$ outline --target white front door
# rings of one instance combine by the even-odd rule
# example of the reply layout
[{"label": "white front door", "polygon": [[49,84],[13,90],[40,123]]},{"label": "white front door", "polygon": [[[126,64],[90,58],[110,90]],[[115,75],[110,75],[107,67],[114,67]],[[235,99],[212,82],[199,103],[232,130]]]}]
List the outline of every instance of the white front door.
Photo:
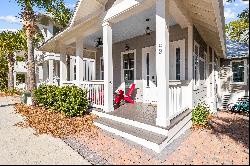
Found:
[{"label": "white front door", "polygon": [[157,92],[156,94],[157,88],[157,84],[156,65],[156,50],[155,46],[150,46],[152,47],[147,47],[142,49],[142,68],[143,86],[143,102],[146,103],[156,103],[157,101]]}]

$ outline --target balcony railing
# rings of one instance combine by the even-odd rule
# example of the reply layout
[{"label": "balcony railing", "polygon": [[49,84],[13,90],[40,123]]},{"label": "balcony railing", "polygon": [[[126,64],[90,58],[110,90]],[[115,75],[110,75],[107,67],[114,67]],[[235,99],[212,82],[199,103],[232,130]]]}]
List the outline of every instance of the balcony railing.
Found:
[{"label": "balcony railing", "polygon": [[192,95],[192,86],[190,82],[191,81],[170,81],[169,90],[169,113],[170,119],[172,119],[176,117],[189,108],[190,103],[192,98],[188,96],[191,95]]},{"label": "balcony railing", "polygon": [[89,82],[81,82],[80,86],[82,87],[80,88],[84,88],[87,89],[88,92],[87,93],[88,98],[90,103],[92,107],[103,109],[104,107],[104,82],[102,81],[93,81]]}]

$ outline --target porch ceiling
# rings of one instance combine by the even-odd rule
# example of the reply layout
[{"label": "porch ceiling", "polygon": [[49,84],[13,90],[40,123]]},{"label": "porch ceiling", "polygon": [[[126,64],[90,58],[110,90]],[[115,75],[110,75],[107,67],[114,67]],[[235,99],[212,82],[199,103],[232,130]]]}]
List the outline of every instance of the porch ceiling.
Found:
[{"label": "porch ceiling", "polygon": [[[219,55],[225,56],[225,45],[224,26],[225,22],[224,21],[223,2],[221,2],[217,0],[182,0],[183,3],[188,11],[189,14],[192,19],[195,26],[206,42],[216,50]],[[221,18],[221,20],[218,19]]]},{"label": "porch ceiling", "polygon": [[[152,7],[140,13],[130,17],[117,23],[116,23],[112,26],[113,34],[113,43],[115,43],[128,39],[133,38],[137,36],[144,35],[146,27],[150,27],[151,30],[154,31],[156,30],[156,19],[155,14],[156,10],[155,6]],[[99,31],[88,36],[84,39],[84,46],[89,47],[93,47],[98,37],[102,37],[102,30]],[[169,21],[170,26],[176,24],[176,23],[173,17],[171,16]],[[146,20],[148,17],[150,20],[148,23]]]},{"label": "porch ceiling", "polygon": [[[177,19],[176,14],[174,14],[173,10],[178,8],[187,18],[190,18],[200,33],[203,37],[205,41],[217,51],[218,55],[225,55],[225,49],[226,51],[225,43],[223,2],[220,0],[174,0],[175,3],[169,3],[172,4],[179,4],[179,7],[175,8],[173,5],[170,9],[174,15],[171,18],[170,25],[174,25],[177,21],[181,25],[183,25],[179,22],[184,22]],[[84,47],[93,47],[98,37],[102,37],[102,22],[105,16],[105,4],[108,0],[79,0],[78,4],[70,25],[67,29],[53,38],[43,46],[41,47],[40,51],[47,51],[52,52],[59,53],[60,48],[58,47],[62,41],[67,45],[74,43],[76,40],[76,38],[83,37],[84,39]],[[124,20],[114,23],[113,28],[113,41],[114,43],[131,38],[142,35],[146,27],[149,26],[151,30],[155,31],[155,6],[154,6],[143,11],[141,8],[132,12],[132,16],[127,14],[128,18],[123,18]],[[146,18],[150,18],[152,20],[149,22],[145,22]]]}]

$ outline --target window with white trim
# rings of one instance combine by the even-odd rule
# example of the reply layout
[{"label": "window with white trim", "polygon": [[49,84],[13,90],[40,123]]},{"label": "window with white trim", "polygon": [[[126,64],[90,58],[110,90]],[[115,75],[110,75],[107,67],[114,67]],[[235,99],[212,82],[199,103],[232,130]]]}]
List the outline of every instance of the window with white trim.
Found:
[{"label": "window with white trim", "polygon": [[240,61],[232,61],[232,82],[235,83],[243,83],[245,82],[244,73],[245,72],[244,69],[245,69],[244,64],[244,60]]},{"label": "window with white trim", "polygon": [[205,80],[205,59],[200,57],[199,58],[199,73],[200,75],[199,79],[201,80]]},{"label": "window with white trim", "polygon": [[135,75],[135,68],[134,70],[135,64],[135,55],[132,51],[132,53],[123,54],[122,60],[123,66],[123,78],[124,76],[123,80],[131,81],[135,79],[134,77]]}]

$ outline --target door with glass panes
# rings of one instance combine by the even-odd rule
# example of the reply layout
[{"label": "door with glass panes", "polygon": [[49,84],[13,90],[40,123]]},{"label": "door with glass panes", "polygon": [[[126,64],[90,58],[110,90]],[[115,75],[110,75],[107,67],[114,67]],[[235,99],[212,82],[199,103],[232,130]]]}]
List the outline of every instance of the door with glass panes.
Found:
[{"label": "door with glass panes", "polygon": [[147,47],[142,49],[142,68],[143,86],[143,102],[146,103],[156,103],[157,101],[157,84],[156,65],[156,50],[155,46],[151,46],[153,47]]}]

